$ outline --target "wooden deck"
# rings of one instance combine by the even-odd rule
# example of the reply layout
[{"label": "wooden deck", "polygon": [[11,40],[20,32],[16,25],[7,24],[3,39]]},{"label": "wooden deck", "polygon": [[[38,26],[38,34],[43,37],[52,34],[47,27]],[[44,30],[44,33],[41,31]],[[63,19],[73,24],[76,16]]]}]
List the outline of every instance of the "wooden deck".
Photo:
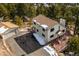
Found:
[{"label": "wooden deck", "polygon": [[33,36],[31,33],[28,33],[26,34],[15,38],[15,40],[19,45],[27,54],[31,53],[36,50],[42,47]]}]

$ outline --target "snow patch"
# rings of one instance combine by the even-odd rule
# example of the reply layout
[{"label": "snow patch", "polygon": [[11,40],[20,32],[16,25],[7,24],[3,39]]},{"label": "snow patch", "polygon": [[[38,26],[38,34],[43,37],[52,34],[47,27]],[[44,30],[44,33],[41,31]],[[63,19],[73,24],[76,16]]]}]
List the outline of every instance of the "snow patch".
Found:
[{"label": "snow patch", "polygon": [[32,20],[35,22],[36,22],[36,20]]},{"label": "snow patch", "polygon": [[44,24],[42,25],[41,26],[45,29],[49,28],[48,27],[48,26]]}]

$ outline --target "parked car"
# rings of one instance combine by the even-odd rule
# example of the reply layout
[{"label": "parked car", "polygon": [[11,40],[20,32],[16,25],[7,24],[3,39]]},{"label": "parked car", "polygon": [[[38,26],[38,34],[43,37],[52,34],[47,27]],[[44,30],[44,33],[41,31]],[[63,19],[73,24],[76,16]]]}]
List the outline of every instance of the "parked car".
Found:
[{"label": "parked car", "polygon": [[50,56],[58,56],[58,55],[54,48],[53,48],[48,45],[42,48],[50,54]]}]

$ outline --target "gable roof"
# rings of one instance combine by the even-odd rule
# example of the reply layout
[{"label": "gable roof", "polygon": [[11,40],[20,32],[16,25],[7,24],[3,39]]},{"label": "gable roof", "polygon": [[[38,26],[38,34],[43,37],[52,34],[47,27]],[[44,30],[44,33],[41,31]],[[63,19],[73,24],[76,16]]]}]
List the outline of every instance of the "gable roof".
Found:
[{"label": "gable roof", "polygon": [[58,22],[49,18],[44,16],[45,15],[39,15],[36,17],[32,19],[34,20],[42,25],[43,25],[43,24],[48,26],[49,27],[53,26],[58,23]]},{"label": "gable roof", "polygon": [[18,26],[10,22],[1,22],[0,25],[1,23],[0,27],[3,26],[7,27],[8,28],[14,28],[18,27]]},{"label": "gable roof", "polygon": [[10,22],[0,22],[0,34],[2,34],[8,30],[8,29],[13,28],[17,28],[18,26]]}]

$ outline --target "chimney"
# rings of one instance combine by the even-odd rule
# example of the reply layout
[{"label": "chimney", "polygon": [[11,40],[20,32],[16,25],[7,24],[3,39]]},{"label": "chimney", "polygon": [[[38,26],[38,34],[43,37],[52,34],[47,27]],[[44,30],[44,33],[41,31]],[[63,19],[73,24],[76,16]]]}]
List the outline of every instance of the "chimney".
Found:
[{"label": "chimney", "polygon": [[61,18],[60,19],[60,24],[65,27],[66,25],[66,20]]}]

